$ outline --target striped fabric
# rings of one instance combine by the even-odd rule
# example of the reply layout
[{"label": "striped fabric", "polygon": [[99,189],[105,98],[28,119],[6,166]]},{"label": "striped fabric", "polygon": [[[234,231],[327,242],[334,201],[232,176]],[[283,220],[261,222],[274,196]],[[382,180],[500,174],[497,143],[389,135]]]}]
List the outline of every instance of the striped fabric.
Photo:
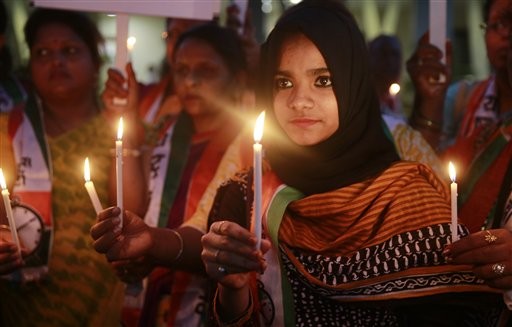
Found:
[{"label": "striped fabric", "polygon": [[426,166],[404,162],[396,164],[375,179],[351,185],[331,192],[314,195],[290,204],[280,230],[280,240],[285,244],[292,244],[297,248],[326,255],[350,255],[359,249],[381,243],[394,235],[432,225],[450,222],[450,213],[449,194],[444,186]]}]

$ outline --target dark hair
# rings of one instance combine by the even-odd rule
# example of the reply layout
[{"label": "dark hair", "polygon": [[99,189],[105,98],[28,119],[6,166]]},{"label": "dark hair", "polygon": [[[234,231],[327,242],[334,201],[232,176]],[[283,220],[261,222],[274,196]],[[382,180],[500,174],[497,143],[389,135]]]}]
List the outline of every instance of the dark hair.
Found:
[{"label": "dark hair", "polygon": [[[0,79],[4,78],[10,73],[12,64],[12,59],[11,54],[7,46],[4,43],[4,46],[0,48]],[[3,1],[4,0],[0,0],[0,35],[4,35],[6,33],[8,17],[6,7]]]},{"label": "dark hair", "polygon": [[483,9],[483,16],[484,22],[488,22],[489,17],[491,8],[495,0],[487,0],[484,2]]},{"label": "dark hair", "polygon": [[4,0],[0,0],[0,34],[5,34],[7,27],[7,12],[6,7],[3,1]]},{"label": "dark hair", "polygon": [[99,67],[102,61],[100,51],[100,45],[103,44],[104,40],[101,34],[92,20],[84,14],[79,12],[73,11],[50,9],[36,9],[30,16],[25,25],[24,30],[25,39],[30,49],[34,44],[37,33],[41,27],[51,24],[61,24],[67,26],[83,40],[90,52],[92,59]]},{"label": "dark hair", "polygon": [[[247,70],[247,64],[244,50],[241,41],[238,36],[233,30],[219,26],[214,23],[208,23],[192,28],[181,35],[176,42],[175,49],[177,50],[184,41],[191,38],[201,40],[207,42],[223,59],[226,65],[231,72],[236,74],[236,73]],[[175,57],[176,52],[175,50],[174,55]]]}]

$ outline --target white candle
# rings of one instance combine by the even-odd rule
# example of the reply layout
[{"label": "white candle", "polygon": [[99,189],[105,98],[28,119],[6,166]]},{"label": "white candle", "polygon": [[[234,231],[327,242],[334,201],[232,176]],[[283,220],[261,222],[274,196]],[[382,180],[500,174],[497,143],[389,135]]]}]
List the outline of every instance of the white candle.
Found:
[{"label": "white candle", "polygon": [[91,181],[90,174],[89,160],[90,159],[86,158],[84,164],[84,173],[85,187],[88,193],[97,215],[102,209],[102,206],[94,186],[93,182]]},{"label": "white candle", "polygon": [[132,62],[132,54],[136,41],[136,37],[132,36],[131,36],[127,38],[126,45],[128,53],[128,61]]},{"label": "white candle", "polygon": [[450,178],[452,182],[450,186],[451,194],[451,225],[452,243],[458,240],[457,227],[458,222],[457,215],[457,183],[455,182],[456,178],[456,173],[454,165],[449,161],[449,172]]},{"label": "white candle", "polygon": [[116,43],[115,64],[116,68],[123,72],[125,67],[125,65],[128,60],[128,49],[127,45],[129,22],[129,15],[122,13],[116,13]]},{"label": "white candle", "polygon": [[[118,70],[124,74],[125,68],[126,63],[130,60],[129,55],[128,41],[129,17],[127,14],[122,13],[118,13],[116,16],[116,45],[115,62],[115,66]],[[113,97],[113,104],[117,106],[127,106],[127,99],[123,98]]]},{"label": "white candle", "polygon": [[14,219],[8,191],[5,179],[3,173],[3,171],[0,167],[0,185],[2,189],[1,193],[3,200],[8,221],[10,228],[13,241],[16,245],[19,257],[21,258],[21,248],[16,226]]},{"label": "white candle", "polygon": [[256,121],[253,137],[255,142],[253,146],[253,165],[254,173],[253,171],[254,187],[254,222],[253,229],[257,239],[256,249],[259,250],[261,245],[262,231],[262,216],[261,211],[262,203],[262,146],[260,143],[263,133],[264,120],[265,116],[265,111],[261,112]]},{"label": "white candle", "polygon": [[[446,4],[446,0],[429,0],[429,35],[430,43],[436,47],[441,50],[442,54],[441,62],[446,63],[445,51],[446,35],[446,27],[447,21],[446,17],[447,9]],[[436,82],[440,83],[444,83],[446,78],[445,75],[441,74]]]},{"label": "white candle", "polygon": [[120,226],[122,229],[123,203],[123,174],[122,170],[123,152],[123,145],[122,141],[123,131],[123,122],[122,117],[119,120],[118,130],[117,134],[117,138],[115,143],[116,155],[116,179],[117,201],[117,205],[121,210],[120,219],[121,217]]}]

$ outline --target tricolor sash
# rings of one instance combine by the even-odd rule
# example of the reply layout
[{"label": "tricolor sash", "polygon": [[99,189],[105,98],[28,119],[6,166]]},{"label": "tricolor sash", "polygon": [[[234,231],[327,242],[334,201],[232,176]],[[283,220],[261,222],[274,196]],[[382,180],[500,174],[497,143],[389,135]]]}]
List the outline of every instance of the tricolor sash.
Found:
[{"label": "tricolor sash", "polygon": [[19,107],[10,114],[8,126],[9,136],[11,140],[16,165],[17,177],[13,188],[12,197],[24,204],[27,204],[36,210],[42,218],[46,229],[42,231],[44,244],[40,245],[37,255],[26,258],[26,267],[22,269],[22,280],[27,281],[40,279],[48,270],[47,265],[52,243],[52,215],[51,192],[52,188],[51,179],[51,161],[42,123],[42,118],[39,101],[35,96],[30,96],[24,109]]}]

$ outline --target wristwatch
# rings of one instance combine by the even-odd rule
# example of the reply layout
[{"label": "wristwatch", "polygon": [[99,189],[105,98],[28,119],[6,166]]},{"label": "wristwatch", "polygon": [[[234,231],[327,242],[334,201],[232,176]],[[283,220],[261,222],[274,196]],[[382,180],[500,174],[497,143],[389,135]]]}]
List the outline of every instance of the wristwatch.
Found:
[{"label": "wristwatch", "polygon": [[29,255],[35,253],[40,246],[44,229],[44,223],[39,213],[33,208],[28,205],[13,201],[12,205],[12,209],[18,235],[21,245],[26,249]]}]

